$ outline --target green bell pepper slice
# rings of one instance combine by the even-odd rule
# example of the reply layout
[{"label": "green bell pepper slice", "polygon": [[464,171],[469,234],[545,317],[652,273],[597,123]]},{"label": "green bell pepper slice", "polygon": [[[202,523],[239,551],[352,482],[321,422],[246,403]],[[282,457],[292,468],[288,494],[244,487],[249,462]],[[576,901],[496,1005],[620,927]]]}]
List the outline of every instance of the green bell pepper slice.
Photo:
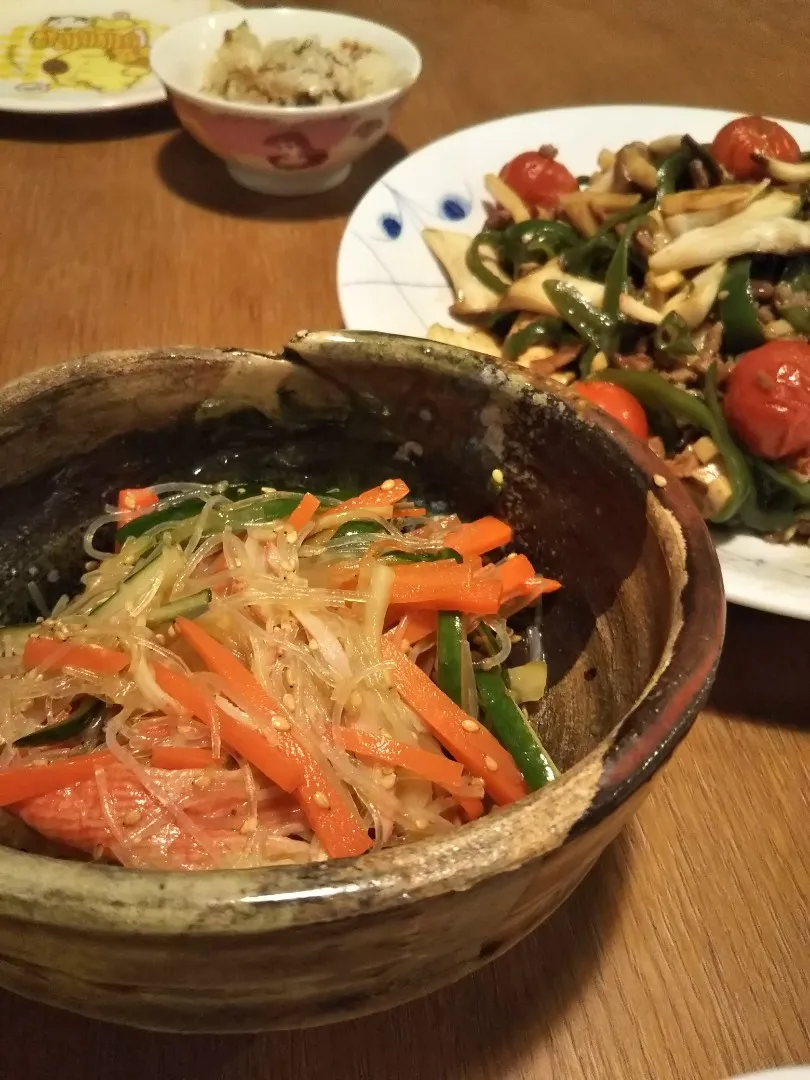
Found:
[{"label": "green bell pepper slice", "polygon": [[751,257],[743,256],[730,261],[719,292],[718,310],[723,327],[723,348],[725,352],[735,356],[765,343],[764,329],[758,318],[751,285]]}]

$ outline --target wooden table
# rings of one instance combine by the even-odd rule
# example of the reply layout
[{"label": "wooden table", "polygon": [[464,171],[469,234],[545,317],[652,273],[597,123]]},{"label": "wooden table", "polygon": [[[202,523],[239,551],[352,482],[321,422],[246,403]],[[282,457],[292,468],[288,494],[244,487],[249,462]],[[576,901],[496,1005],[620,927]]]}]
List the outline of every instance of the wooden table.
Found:
[{"label": "wooden table", "polygon": [[[810,626],[731,608],[726,655],[711,704],[638,816],[567,906],[510,956],[452,989],[390,1014],[333,1029],[253,1038],[179,1038],[138,1034],[78,1019],[0,994],[0,1079],[19,1080],[158,1077],[162,1080],[580,1080],[712,1080],[757,1067],[810,1061]],[[681,0],[677,3],[595,0],[541,5],[531,0],[349,0],[346,8],[396,25],[419,42],[426,71],[387,142],[336,193],[300,203],[267,201],[232,186],[219,164],[173,127],[168,111],[50,121],[0,116],[3,272],[0,293],[0,374],[3,378],[80,353],[120,346],[183,343],[276,347],[296,329],[340,324],[333,279],[336,248],[347,213],[371,181],[405,153],[460,127],[529,108],[618,100],[723,106],[810,121],[805,64],[810,8],[787,0]]]}]

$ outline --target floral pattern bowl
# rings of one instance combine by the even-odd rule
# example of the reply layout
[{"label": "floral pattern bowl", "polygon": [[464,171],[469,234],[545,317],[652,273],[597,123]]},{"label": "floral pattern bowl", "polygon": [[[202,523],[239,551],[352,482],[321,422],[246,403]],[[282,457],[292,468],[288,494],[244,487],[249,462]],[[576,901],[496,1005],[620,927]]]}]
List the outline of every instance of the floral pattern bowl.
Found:
[{"label": "floral pattern bowl", "polygon": [[[224,160],[229,173],[238,183],[255,191],[278,196],[315,194],[335,187],[345,180],[353,163],[386,135],[392,113],[421,73],[421,58],[418,49],[407,39],[391,29],[371,21],[337,13],[279,7],[275,8],[216,12],[176,26],[157,40],[151,52],[151,67],[163,84],[181,124],[199,143]],[[205,69],[222,42],[224,33],[244,20],[263,43],[275,38],[303,38],[319,36],[325,45],[348,37],[373,46],[387,53],[406,75],[404,85],[377,96],[331,106],[290,107],[228,101],[201,91]]]}]

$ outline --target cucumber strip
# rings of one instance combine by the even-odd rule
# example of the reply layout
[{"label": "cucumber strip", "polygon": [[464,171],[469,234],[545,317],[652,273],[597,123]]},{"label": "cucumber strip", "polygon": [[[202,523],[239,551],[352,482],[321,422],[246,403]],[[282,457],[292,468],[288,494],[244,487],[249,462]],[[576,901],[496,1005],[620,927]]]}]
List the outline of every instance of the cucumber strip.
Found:
[{"label": "cucumber strip", "polygon": [[147,618],[147,625],[151,628],[171,622],[181,616],[191,619],[195,619],[206,612],[212,600],[212,593],[210,589],[206,589],[199,592],[172,601],[154,610]]}]

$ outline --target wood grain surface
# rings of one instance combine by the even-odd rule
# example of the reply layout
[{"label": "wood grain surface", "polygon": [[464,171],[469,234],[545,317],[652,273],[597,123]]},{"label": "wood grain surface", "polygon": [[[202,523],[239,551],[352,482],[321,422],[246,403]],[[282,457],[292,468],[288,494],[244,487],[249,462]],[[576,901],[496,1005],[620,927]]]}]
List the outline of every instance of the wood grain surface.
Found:
[{"label": "wood grain surface", "polygon": [[[731,608],[727,649],[712,702],[636,819],[565,908],[511,955],[452,989],[383,1016],[316,1032],[245,1038],[182,1038],[130,1032],[63,1015],[0,993],[0,1079],[13,1080],[111,1078],[175,1080],[670,1080],[716,1080],[749,1069],[810,1061],[810,625]],[[535,0],[348,0],[345,9],[392,24],[415,38],[424,52],[425,72],[388,139],[339,191],[309,201],[271,202],[234,187],[218,163],[179,132],[165,109],[101,118],[0,117],[0,232],[3,262],[0,295],[0,377],[5,378],[76,354],[112,347],[157,344],[277,346],[294,330],[340,325],[333,280],[336,249],[347,213],[370,183],[404,154],[459,127],[533,108],[610,101],[670,102],[734,108],[810,121],[806,61],[810,6],[791,0],[572,1],[544,5]]]}]

